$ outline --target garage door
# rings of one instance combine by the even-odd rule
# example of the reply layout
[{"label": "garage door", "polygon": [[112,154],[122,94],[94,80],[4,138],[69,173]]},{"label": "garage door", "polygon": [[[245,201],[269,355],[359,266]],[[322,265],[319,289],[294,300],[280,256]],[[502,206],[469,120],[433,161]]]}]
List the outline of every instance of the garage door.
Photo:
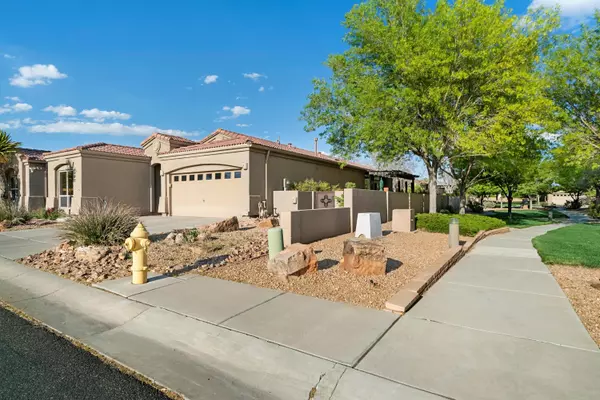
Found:
[{"label": "garage door", "polygon": [[210,172],[175,174],[171,175],[171,198],[172,216],[218,216],[223,217],[246,214],[248,210],[248,193],[247,180],[242,178],[245,171],[214,171]]}]

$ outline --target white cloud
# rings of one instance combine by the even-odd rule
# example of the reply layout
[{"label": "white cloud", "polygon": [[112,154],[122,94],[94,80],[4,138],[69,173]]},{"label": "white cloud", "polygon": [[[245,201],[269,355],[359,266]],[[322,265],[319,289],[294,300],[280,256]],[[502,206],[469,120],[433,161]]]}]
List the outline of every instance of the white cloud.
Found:
[{"label": "white cloud", "polygon": [[26,119],[25,117],[22,121],[23,124],[34,124],[37,122],[32,119],[28,117]]},{"label": "white cloud", "polygon": [[260,92],[264,92],[265,90],[264,86],[262,86],[257,90]]},{"label": "white cloud", "polygon": [[563,18],[563,28],[568,29],[572,28],[581,23],[592,16],[596,9],[600,8],[600,0],[533,0],[528,9],[534,9],[540,7],[544,7],[553,8],[559,5],[560,9],[560,13]]},{"label": "white cloud", "polygon": [[17,58],[13,55],[7,54],[3,54],[3,57],[7,59],[14,59]]},{"label": "white cloud", "polygon": [[67,77],[67,75],[59,71],[54,65],[50,64],[48,65],[36,64],[31,66],[24,66],[19,68],[19,73],[14,75],[10,80],[10,84],[12,85],[26,88],[37,85],[49,85],[54,79],[63,79]]},{"label": "white cloud", "polygon": [[229,115],[220,117],[219,120],[235,119],[243,115],[247,115],[251,113],[251,111],[249,108],[241,106],[235,106],[233,107],[225,106],[221,109],[224,111],[228,111],[232,113]]},{"label": "white cloud", "polygon": [[22,125],[20,120],[16,119],[15,120],[11,120],[4,122],[0,122],[0,129],[17,129],[21,127]]},{"label": "white cloud", "polygon": [[8,113],[12,113],[25,112],[29,111],[33,108],[30,104],[24,103],[17,103],[12,105],[7,103],[2,106],[0,106],[0,114]]},{"label": "white cloud", "polygon": [[237,127],[248,127],[252,126],[252,124],[236,124]]},{"label": "white cloud", "polygon": [[112,119],[127,120],[131,118],[131,114],[123,113],[116,111],[108,111],[100,110],[97,108],[93,109],[88,109],[84,110],[79,114],[85,116],[85,117],[94,119],[94,121],[98,122],[102,122],[106,119]]},{"label": "white cloud", "polygon": [[20,102],[21,101],[19,97],[13,96],[15,97],[6,96],[5,99],[17,102]]},{"label": "white cloud", "polygon": [[75,121],[59,121],[46,124],[40,124],[29,127],[29,131],[37,133],[62,133],[85,134],[99,134],[117,136],[125,136],[129,135],[136,136],[148,136],[155,132],[159,132],[181,136],[196,136],[197,132],[188,132],[180,130],[162,129],[154,126],[133,124],[129,125],[125,125],[120,123],[106,123]]},{"label": "white cloud", "polygon": [[218,75],[209,75],[204,78],[204,83],[208,85],[209,84],[216,83],[218,78]]},{"label": "white cloud", "polygon": [[267,76],[259,73],[253,72],[251,73],[243,73],[243,77],[246,78],[251,79],[254,81],[258,81],[262,78],[267,78]]},{"label": "white cloud", "polygon": [[64,105],[60,105],[58,106],[49,106],[43,109],[43,111],[56,113],[59,116],[76,116],[78,111],[74,108],[70,106]]}]

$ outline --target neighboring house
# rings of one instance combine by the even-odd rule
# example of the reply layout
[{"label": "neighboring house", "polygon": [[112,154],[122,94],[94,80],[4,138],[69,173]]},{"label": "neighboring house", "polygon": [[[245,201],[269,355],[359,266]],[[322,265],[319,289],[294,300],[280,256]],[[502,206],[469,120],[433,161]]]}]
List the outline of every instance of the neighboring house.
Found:
[{"label": "neighboring house", "polygon": [[[111,198],[137,208],[143,214],[151,213],[181,216],[207,216],[258,215],[261,207],[269,212],[273,211],[273,190],[284,190],[284,182],[297,182],[309,178],[343,186],[348,182],[354,182],[357,188],[364,188],[369,179],[370,167],[343,161],[318,152],[298,148],[290,144],[283,144],[225,130],[219,129],[198,142],[156,132],[143,141],[140,148],[102,143],[95,143],[52,152],[44,152],[24,149],[18,159],[21,165],[13,171],[29,171],[26,175],[10,172],[19,182],[13,191],[19,194],[19,199],[27,208],[55,207],[76,215],[87,200],[98,198]],[[410,175],[402,183],[405,189],[412,184]]]},{"label": "neighboring house", "polygon": [[19,148],[7,163],[2,164],[2,198],[12,200],[20,206],[29,209],[36,209],[43,208],[45,204],[46,188],[46,164],[43,158],[44,150],[40,150],[24,148]]},{"label": "neighboring house", "polygon": [[[548,194],[547,199],[547,203],[552,205],[559,206],[564,206],[567,201],[573,202],[573,197],[568,193],[559,191],[554,193]],[[581,195],[579,199],[582,202],[587,199],[587,195]]]}]

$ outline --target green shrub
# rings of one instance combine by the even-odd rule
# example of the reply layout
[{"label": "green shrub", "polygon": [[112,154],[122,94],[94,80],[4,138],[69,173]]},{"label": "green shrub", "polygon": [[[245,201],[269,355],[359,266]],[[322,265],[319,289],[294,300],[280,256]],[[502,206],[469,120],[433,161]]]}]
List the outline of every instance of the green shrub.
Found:
[{"label": "green shrub", "polygon": [[308,178],[303,181],[292,183],[292,190],[303,191],[332,191],[339,190],[340,188],[339,184],[331,185],[331,183],[324,181],[316,181],[312,178]]},{"label": "green shrub", "polygon": [[13,225],[17,225],[29,221],[32,217],[30,213],[23,207],[19,207],[17,203],[7,199],[0,201],[0,221],[9,221]]},{"label": "green shrub", "polygon": [[345,188],[352,189],[352,188],[356,188],[357,186],[355,182],[346,182],[345,184]]},{"label": "green shrub", "polygon": [[111,200],[98,199],[86,203],[81,209],[79,214],[66,222],[63,228],[66,232],[64,237],[75,244],[87,246],[88,245],[111,245],[122,244],[134,229],[138,222],[137,214],[133,208],[127,205],[120,203],[116,203]]},{"label": "green shrub", "polygon": [[588,215],[592,218],[596,218],[594,219],[600,218],[600,205],[596,205],[596,204],[592,202],[589,207],[588,211]]},{"label": "green shrub", "polygon": [[475,236],[479,231],[483,230],[485,231],[505,227],[506,223],[500,219],[477,215],[467,214],[463,215],[455,214],[417,214],[417,228],[420,229],[431,232],[448,233],[450,218],[457,218],[459,221],[459,226],[460,234],[464,236]]},{"label": "green shrub", "polygon": [[46,209],[42,208],[32,211],[31,216],[32,218],[52,220],[53,221],[66,215],[63,210],[59,209],[51,208]]},{"label": "green shrub", "polygon": [[477,213],[482,213],[484,210],[483,206],[481,206],[481,204],[471,201],[469,201],[467,205],[467,206],[472,212]]},{"label": "green shrub", "polygon": [[491,208],[496,208],[497,204],[495,201],[484,201],[483,203],[483,207],[486,208],[490,209]]}]

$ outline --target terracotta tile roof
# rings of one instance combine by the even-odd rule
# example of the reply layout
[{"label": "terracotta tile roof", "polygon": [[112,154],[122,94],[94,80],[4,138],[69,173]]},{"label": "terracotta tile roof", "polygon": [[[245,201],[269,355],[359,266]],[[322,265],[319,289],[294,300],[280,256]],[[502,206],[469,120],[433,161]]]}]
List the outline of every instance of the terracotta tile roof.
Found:
[{"label": "terracotta tile roof", "polygon": [[[344,163],[349,166],[370,171],[373,167],[345,161],[341,159],[326,155],[320,152],[316,154],[312,151],[296,147],[291,145],[279,143],[264,139],[242,134],[224,129],[218,129],[194,145],[178,148],[173,150],[166,154],[185,152],[204,149],[224,147],[242,144],[246,143],[251,144],[255,144],[287,152],[312,158],[316,158],[331,162]],[[221,140],[210,142],[209,141],[220,133],[232,139]]]},{"label": "terracotta tile roof", "polygon": [[19,148],[16,153],[22,154],[25,159],[30,160],[43,160],[44,158],[44,153],[47,153],[47,150],[43,150],[26,148]]},{"label": "terracotta tile roof", "polygon": [[79,150],[93,151],[117,154],[136,156],[145,156],[143,148],[111,144],[100,142],[99,143],[95,143],[84,145],[74,147],[60,150],[48,153],[45,153],[45,156],[53,155],[70,151]]},{"label": "terracotta tile roof", "polygon": [[188,145],[192,144],[196,144],[198,142],[179,136],[173,135],[157,132],[155,132],[141,142],[141,146],[143,146],[152,139],[155,138],[160,138],[164,139],[168,141],[172,141]]}]

